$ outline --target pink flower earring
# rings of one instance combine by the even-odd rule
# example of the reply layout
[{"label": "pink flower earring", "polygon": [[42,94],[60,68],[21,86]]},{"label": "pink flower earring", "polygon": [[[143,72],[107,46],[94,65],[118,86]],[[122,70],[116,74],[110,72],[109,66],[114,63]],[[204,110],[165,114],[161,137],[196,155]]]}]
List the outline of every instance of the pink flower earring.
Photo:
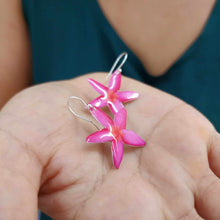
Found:
[{"label": "pink flower earring", "polygon": [[[127,58],[127,53],[122,53],[117,59],[113,65],[107,77],[107,78],[112,74],[108,87],[105,86],[92,79],[88,79],[89,82],[96,91],[102,95],[87,104],[80,98],[72,96],[68,99],[77,99],[81,101],[90,112],[92,115],[104,128],[100,130],[98,128],[93,121],[79,115],[74,112],[68,101],[68,108],[74,115],[91,123],[99,130],[92,134],[87,137],[86,140],[89,143],[104,143],[110,141],[113,161],[114,166],[118,169],[122,160],[123,156],[123,143],[134,146],[145,146],[145,141],[140,138],[135,132],[126,129],[127,112],[122,103],[133,100],[139,97],[139,93],[128,91],[119,91],[121,83],[121,68],[125,62]],[[106,106],[107,104],[114,115],[114,121],[107,115],[102,111],[99,108]],[[119,61],[124,55],[124,59],[118,68],[113,72],[115,68]]]},{"label": "pink flower earring", "polygon": [[[122,72],[121,68],[127,59],[127,53],[122,53],[117,59],[113,65],[107,77],[111,76],[111,78],[109,82],[109,86],[107,87],[92,79],[88,79],[89,82],[96,91],[102,95],[90,102],[90,104],[96,107],[100,108],[105,106],[108,105],[111,111],[115,114],[121,109],[124,108],[123,104],[121,103],[126,102],[127,102],[135,99],[139,97],[139,94],[137,92],[125,91],[117,91],[120,89],[121,83],[121,72]],[[113,71],[119,60],[124,56],[123,62],[120,65],[113,73]]]}]

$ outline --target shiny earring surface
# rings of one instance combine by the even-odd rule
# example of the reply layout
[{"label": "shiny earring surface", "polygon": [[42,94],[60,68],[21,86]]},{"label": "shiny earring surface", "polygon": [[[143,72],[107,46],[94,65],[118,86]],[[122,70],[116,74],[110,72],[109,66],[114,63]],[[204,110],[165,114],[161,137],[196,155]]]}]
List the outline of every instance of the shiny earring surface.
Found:
[{"label": "shiny earring surface", "polygon": [[[124,107],[123,103],[139,98],[139,93],[130,91],[119,91],[121,85],[122,71],[121,69],[127,58],[127,53],[122,53],[116,60],[111,69],[107,77],[108,79],[111,75],[109,82],[108,87],[107,87],[93,79],[88,79],[88,81],[92,86],[100,95],[100,96],[93,100],[88,104],[80,98],[75,96],[71,96],[68,101],[68,107],[72,114],[73,114],[77,117],[87,121],[97,128],[98,130],[86,138],[86,143],[100,143],[111,142],[111,149],[114,168],[118,169],[121,163],[123,156],[123,144],[127,144],[133,146],[144,146],[146,145],[145,141],[134,132],[126,129],[127,113],[126,109]],[[103,126],[104,128],[100,130],[96,124],[91,120],[87,118],[76,113],[72,108],[70,104],[70,99],[76,99],[81,101],[85,107],[89,111],[99,124]],[[108,106],[114,115],[114,119],[112,119],[99,108],[103,107]],[[123,56],[124,58],[121,63],[116,70],[114,70],[118,63]]]},{"label": "shiny earring surface", "polygon": [[127,102],[138,98],[139,96],[140,95],[136,92],[128,91],[119,91],[121,84],[121,72],[118,71],[120,70],[116,70],[112,75],[110,79],[108,87],[107,87],[92,79],[88,79],[89,83],[93,86],[92,87],[101,95],[89,103],[92,104],[90,105],[100,108],[105,106],[108,105],[111,111],[115,114],[124,107],[123,102]]},{"label": "shiny earring surface", "polygon": [[[93,88],[101,95],[89,103],[94,106],[99,108],[103,107],[107,105],[113,113],[114,114],[115,114],[124,107],[123,103],[126,102],[136,99],[140,96],[137,92],[129,91],[119,91],[121,86],[122,71],[122,67],[126,61],[128,56],[127,53],[124,52],[117,58],[110,71],[106,78],[107,78],[111,77],[109,81],[108,87],[92,79],[88,79],[88,81]],[[117,68],[118,69],[114,70],[121,58],[123,58],[124,56],[124,58],[121,63]]]},{"label": "shiny earring surface", "polygon": [[127,130],[126,127],[127,111],[123,108],[117,112],[114,116],[114,120],[113,120],[107,115],[104,112],[97,108],[95,108],[90,110],[90,111],[93,116],[104,128],[104,129],[97,131],[86,138],[87,143],[104,143],[110,141],[111,143],[111,149],[113,162],[114,166],[118,169],[122,160],[123,156],[123,144],[127,144],[133,146],[143,146],[147,143],[143,140],[134,132],[130,130]]}]

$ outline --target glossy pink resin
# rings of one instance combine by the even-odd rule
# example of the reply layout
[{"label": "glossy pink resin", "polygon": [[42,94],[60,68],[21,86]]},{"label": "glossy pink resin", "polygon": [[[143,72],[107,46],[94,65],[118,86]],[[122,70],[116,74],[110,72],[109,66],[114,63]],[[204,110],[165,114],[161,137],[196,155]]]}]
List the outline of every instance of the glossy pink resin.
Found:
[{"label": "glossy pink resin", "polygon": [[111,111],[115,114],[121,109],[125,106],[121,103],[130,101],[135,99],[139,97],[139,95],[137,92],[127,91],[117,91],[120,89],[121,83],[121,72],[117,69],[112,75],[110,80],[109,82],[109,86],[107,87],[92,79],[88,79],[89,82],[96,91],[102,95],[90,102],[90,104],[94,106],[99,108],[108,105]]},{"label": "glossy pink resin", "polygon": [[118,169],[120,165],[121,161],[123,157],[123,143],[134,146],[143,146],[147,143],[143,140],[134,132],[126,129],[126,123],[127,111],[123,108],[116,112],[114,116],[114,121],[107,115],[104,112],[97,108],[91,108],[90,110],[92,114],[101,125],[105,128],[92,134],[87,137],[86,140],[89,144],[89,142],[98,143],[103,143],[109,141],[111,141],[111,148],[114,167]]}]

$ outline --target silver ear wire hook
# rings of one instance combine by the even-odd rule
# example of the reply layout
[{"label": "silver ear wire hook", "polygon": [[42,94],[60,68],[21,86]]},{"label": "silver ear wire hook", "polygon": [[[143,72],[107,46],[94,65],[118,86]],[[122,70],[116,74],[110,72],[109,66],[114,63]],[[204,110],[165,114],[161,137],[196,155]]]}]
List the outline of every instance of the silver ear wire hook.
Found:
[{"label": "silver ear wire hook", "polygon": [[121,63],[117,68],[117,70],[120,70],[121,71],[122,66],[123,66],[127,59],[128,55],[126,52],[122,52],[124,53],[120,54],[114,63],[109,72],[107,76],[106,75],[106,80],[111,76],[116,67],[118,63],[121,59],[124,55],[124,58]]},{"label": "silver ear wire hook", "polygon": [[86,108],[86,109],[90,110],[90,108],[94,108],[91,104],[87,104],[84,100],[76,96],[71,96],[70,98],[69,96],[68,103],[68,108],[72,114],[79,118],[89,122],[90,123],[94,126],[95,126],[97,130],[99,130],[98,126],[91,120],[87,118],[76,113],[72,108],[70,104],[70,100],[72,99],[76,99],[81,101]]}]

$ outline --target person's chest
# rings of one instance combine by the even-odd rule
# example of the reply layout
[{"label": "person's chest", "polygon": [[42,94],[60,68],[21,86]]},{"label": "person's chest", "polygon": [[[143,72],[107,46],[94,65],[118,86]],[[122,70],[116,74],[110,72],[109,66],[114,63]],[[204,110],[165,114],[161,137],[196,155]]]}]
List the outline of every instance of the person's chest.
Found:
[{"label": "person's chest", "polygon": [[100,6],[103,12],[112,26],[121,38],[128,46],[135,53],[149,73],[155,76],[164,74],[198,37],[203,29],[210,15],[215,4],[215,0],[197,0],[193,1],[187,0],[182,0],[178,1],[172,0],[168,0],[164,1],[160,0],[151,0],[137,1],[133,0],[123,1],[109,0],[111,1],[98,0]]}]

